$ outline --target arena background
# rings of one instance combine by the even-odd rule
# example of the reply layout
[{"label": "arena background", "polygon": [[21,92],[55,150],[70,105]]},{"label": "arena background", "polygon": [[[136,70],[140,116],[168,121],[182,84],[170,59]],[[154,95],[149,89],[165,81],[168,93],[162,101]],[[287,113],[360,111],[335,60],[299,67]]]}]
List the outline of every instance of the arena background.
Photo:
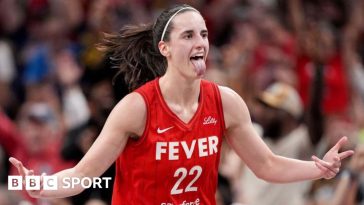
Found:
[{"label": "arena background", "polygon": [[[258,124],[262,114],[257,98],[262,91],[274,82],[282,82],[291,86],[299,93],[303,111],[298,124],[307,128],[310,145],[306,155],[326,153],[322,151],[344,134],[351,140],[347,148],[356,148],[364,137],[364,22],[364,0],[194,0],[186,1],[146,0],[0,0],[0,205],[22,205],[26,204],[49,205],[95,205],[110,204],[112,189],[89,189],[77,196],[65,199],[37,200],[29,198],[25,192],[7,190],[7,176],[17,173],[7,160],[10,155],[16,157],[38,174],[45,172],[51,174],[77,163],[95,140],[112,108],[129,91],[121,76],[113,78],[117,71],[110,62],[107,56],[96,48],[105,33],[117,32],[123,25],[148,22],[159,14],[161,10],[178,3],[186,3],[198,9],[205,18],[209,33],[210,49],[206,78],[232,88],[244,98],[250,110],[253,120],[263,135],[266,130]],[[230,149],[224,146],[220,170],[219,191],[216,195],[219,204],[256,204],[253,198],[260,195],[251,191],[252,187],[250,180],[246,180],[248,170]],[[340,190],[338,184],[344,179],[340,175],[333,180],[304,183],[306,188],[298,197],[279,192],[277,197],[286,200],[286,205],[303,204],[333,204],[332,200],[354,200],[357,205],[362,199],[359,178],[356,186]],[[360,172],[362,168],[360,155],[346,161],[343,170],[347,168]],[[283,102],[278,108],[288,112],[301,108],[294,105],[288,109]],[[290,149],[301,150],[302,144],[288,144]],[[264,191],[264,195],[271,196],[277,193],[271,188]],[[114,176],[113,166],[103,176]],[[277,204],[276,198],[265,204]],[[303,184],[295,184],[291,186],[300,188]],[[353,202],[341,202],[348,205]]]}]

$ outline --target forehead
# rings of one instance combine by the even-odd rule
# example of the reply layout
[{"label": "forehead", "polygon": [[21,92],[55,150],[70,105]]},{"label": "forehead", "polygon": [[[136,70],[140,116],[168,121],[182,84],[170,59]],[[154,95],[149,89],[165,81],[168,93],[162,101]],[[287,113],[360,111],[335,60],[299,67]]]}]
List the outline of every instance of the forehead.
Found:
[{"label": "forehead", "polygon": [[173,26],[173,31],[171,32],[182,32],[186,30],[197,30],[198,32],[201,30],[207,30],[205,22],[201,14],[195,11],[185,11],[185,12],[178,14],[173,18],[172,22]]}]

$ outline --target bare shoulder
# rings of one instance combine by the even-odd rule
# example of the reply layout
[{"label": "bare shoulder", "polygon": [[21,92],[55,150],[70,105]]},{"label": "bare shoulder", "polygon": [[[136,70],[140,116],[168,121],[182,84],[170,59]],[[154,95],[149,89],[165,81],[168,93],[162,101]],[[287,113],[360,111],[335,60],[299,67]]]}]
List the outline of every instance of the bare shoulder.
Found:
[{"label": "bare shoulder", "polygon": [[250,121],[250,115],[247,107],[244,101],[239,94],[238,94],[233,90],[230,88],[223,86],[219,86],[219,90],[220,92],[223,109],[226,127],[228,128],[235,125],[239,124],[247,120]]},{"label": "bare shoulder", "polygon": [[224,86],[219,86],[218,85],[221,96],[222,100],[226,100],[230,101],[236,99],[234,100],[239,100],[237,99],[241,97],[235,92],[235,91],[228,87]]},{"label": "bare shoulder", "polygon": [[133,92],[127,95],[122,99],[121,99],[115,107],[115,108],[120,109],[117,107],[121,107],[121,108],[126,106],[129,109],[136,111],[136,110],[141,111],[143,110],[146,111],[146,105],[143,98],[140,93],[135,92]]},{"label": "bare shoulder", "polygon": [[124,97],[123,99],[119,101],[110,114],[108,120],[117,123],[119,127],[129,133],[139,135],[139,136],[143,133],[145,125],[146,119],[146,114],[147,110],[145,102],[142,96],[139,93],[133,92]]},{"label": "bare shoulder", "polygon": [[246,106],[245,102],[243,100],[240,96],[240,95],[230,88],[223,86],[219,86],[219,90],[221,95],[221,98],[223,106],[224,112],[227,111],[227,112],[231,110],[232,111],[236,110],[238,108],[245,108]]}]

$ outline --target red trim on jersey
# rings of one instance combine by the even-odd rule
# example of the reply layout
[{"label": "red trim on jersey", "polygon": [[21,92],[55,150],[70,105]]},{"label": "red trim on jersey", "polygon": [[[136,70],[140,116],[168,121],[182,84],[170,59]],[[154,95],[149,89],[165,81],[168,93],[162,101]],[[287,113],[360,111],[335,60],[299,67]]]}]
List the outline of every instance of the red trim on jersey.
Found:
[{"label": "red trim on jersey", "polygon": [[147,102],[147,98],[145,93],[142,91],[138,91],[135,93],[139,94],[143,97],[146,107],[146,113],[147,111],[146,117],[146,121],[144,130],[142,135],[134,145],[133,143],[133,146],[137,146],[143,142],[145,138],[147,131],[149,128],[149,121],[150,119],[149,104],[145,102]]},{"label": "red trim on jersey", "polygon": [[178,121],[180,125],[186,129],[191,129],[191,125],[195,122],[196,119],[199,115],[201,111],[201,108],[203,104],[203,93],[202,84],[201,82],[200,89],[199,102],[198,107],[196,111],[193,116],[188,123],[183,122],[168,106],[164,99],[160,89],[159,82],[159,77],[158,79],[153,82],[155,82],[155,86],[157,89],[159,99],[162,104],[163,107],[166,112],[177,121]]},{"label": "red trim on jersey", "polygon": [[[219,112],[221,119],[224,119],[224,115],[222,101],[220,91],[218,85],[214,84],[214,90],[216,94],[218,102],[219,107],[219,109],[220,107]],[[225,120],[223,120],[222,123],[222,130],[226,130]]]}]

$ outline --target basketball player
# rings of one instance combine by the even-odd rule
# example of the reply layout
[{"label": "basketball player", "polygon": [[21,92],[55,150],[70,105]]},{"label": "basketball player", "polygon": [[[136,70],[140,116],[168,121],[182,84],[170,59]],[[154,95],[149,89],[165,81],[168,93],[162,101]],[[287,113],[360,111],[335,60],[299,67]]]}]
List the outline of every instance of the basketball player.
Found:
[{"label": "basketball player", "polygon": [[[344,136],[325,156],[322,160],[314,156],[312,161],[303,161],[277,156],[270,151],[254,130],[246,105],[239,95],[230,89],[201,79],[206,70],[205,62],[209,49],[208,32],[203,18],[197,10],[187,5],[179,5],[162,13],[154,24],[148,25],[123,27],[119,35],[107,35],[104,47],[123,74],[132,91],[115,106],[96,141],[80,162],[74,167],[55,174],[59,180],[65,177],[99,177],[116,159],[116,173],[112,205],[149,204],[168,205],[177,204],[215,204],[215,196],[221,143],[224,137],[245,163],[254,171],[257,176],[267,181],[281,183],[323,178],[330,179],[338,173],[343,159],[353,154],[352,150],[339,153],[339,150],[347,140]],[[31,196],[43,198],[52,197],[65,197],[78,194],[83,190],[80,186],[70,189],[62,189],[61,184],[57,191],[42,190],[38,191],[28,191]],[[26,169],[18,159],[10,158],[11,163],[17,167],[21,176],[34,175],[33,171]]]}]

